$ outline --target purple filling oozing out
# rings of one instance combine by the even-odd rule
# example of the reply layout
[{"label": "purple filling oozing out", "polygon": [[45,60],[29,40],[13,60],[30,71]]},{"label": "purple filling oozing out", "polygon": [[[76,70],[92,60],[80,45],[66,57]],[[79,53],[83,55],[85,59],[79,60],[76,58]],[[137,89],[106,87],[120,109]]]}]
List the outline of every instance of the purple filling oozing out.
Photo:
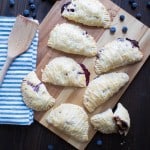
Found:
[{"label": "purple filling oozing out", "polygon": [[67,8],[68,5],[72,3],[70,2],[68,2],[64,4],[61,8],[61,13],[63,13],[64,9]]},{"label": "purple filling oozing out", "polygon": [[126,38],[126,40],[130,41],[132,43],[133,47],[137,47],[140,48],[139,45],[138,41],[129,39],[130,38]]},{"label": "purple filling oozing out", "polygon": [[39,88],[42,83],[40,81],[40,83],[36,85],[32,85],[34,84],[32,83],[28,81],[27,80],[27,84],[31,86],[35,92],[38,92],[39,90]]},{"label": "purple filling oozing out", "polygon": [[89,83],[90,75],[90,73],[87,68],[86,68],[84,64],[80,64],[80,65],[82,68],[84,72],[86,80],[86,87]]}]

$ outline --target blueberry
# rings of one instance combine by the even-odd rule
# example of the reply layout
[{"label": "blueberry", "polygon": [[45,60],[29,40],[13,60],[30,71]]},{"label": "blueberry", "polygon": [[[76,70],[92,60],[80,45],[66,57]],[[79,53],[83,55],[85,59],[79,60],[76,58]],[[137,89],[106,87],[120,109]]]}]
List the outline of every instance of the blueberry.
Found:
[{"label": "blueberry", "polygon": [[48,146],[48,150],[54,150],[54,146],[50,144]]},{"label": "blueberry", "polygon": [[128,29],[125,25],[122,29],[122,32],[125,33],[129,30]]},{"label": "blueberry", "polygon": [[34,0],[28,0],[28,3],[29,5],[34,4]]},{"label": "blueberry", "polygon": [[12,7],[15,5],[15,1],[13,0],[9,0],[9,6]]},{"label": "blueberry", "polygon": [[130,5],[131,4],[135,2],[135,0],[130,0],[128,1]]},{"label": "blueberry", "polygon": [[30,6],[30,10],[33,11],[36,9],[36,5],[35,4],[31,4]]},{"label": "blueberry", "polygon": [[114,34],[116,32],[116,28],[115,27],[111,27],[110,29],[110,33]]},{"label": "blueberry", "polygon": [[142,14],[141,13],[137,13],[136,16],[136,18],[140,20],[142,16]]},{"label": "blueberry", "polygon": [[131,7],[132,9],[136,9],[138,5],[135,1],[134,3],[132,3]]},{"label": "blueberry", "polygon": [[26,8],[23,12],[23,16],[28,17],[29,17],[30,11],[27,9]]},{"label": "blueberry", "polygon": [[146,6],[148,6],[146,7],[150,9],[150,1],[148,1]]},{"label": "blueberry", "polygon": [[120,21],[124,21],[125,17],[124,15],[120,15]]},{"label": "blueberry", "polygon": [[32,14],[32,18],[35,19],[36,17],[36,13],[34,11]]},{"label": "blueberry", "polygon": [[103,143],[101,139],[99,139],[96,141],[96,145],[101,146]]}]

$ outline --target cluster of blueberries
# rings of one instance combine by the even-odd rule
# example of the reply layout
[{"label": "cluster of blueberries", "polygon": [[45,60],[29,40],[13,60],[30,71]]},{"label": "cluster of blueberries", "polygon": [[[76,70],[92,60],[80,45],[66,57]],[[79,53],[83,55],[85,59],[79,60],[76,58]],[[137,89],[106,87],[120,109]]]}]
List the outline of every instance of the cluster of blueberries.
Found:
[{"label": "cluster of blueberries", "polygon": [[[138,3],[134,0],[130,0],[128,1],[131,6],[131,9],[135,10],[138,6]],[[110,33],[113,34],[116,32],[116,27],[111,27],[110,29]],[[122,31],[124,34],[127,33],[128,29],[126,26],[123,26],[122,29]],[[142,14],[141,13],[137,13],[136,16],[136,18],[140,20],[142,16]],[[124,15],[120,15],[120,18],[119,18],[122,23],[125,19],[125,16]],[[148,1],[146,5],[147,8],[150,9],[150,1]]]},{"label": "cluster of blueberries", "polygon": [[[111,27],[110,29],[110,33],[113,34],[116,32],[116,27]],[[126,26],[123,26],[122,29],[122,31],[124,34],[127,33],[128,29]],[[124,15],[120,15],[119,20],[120,18],[121,23],[122,22],[125,20],[125,16]]]},{"label": "cluster of blueberries", "polygon": [[[128,1],[131,6],[131,9],[135,10],[138,6],[138,3],[134,0],[130,0]],[[142,16],[142,14],[140,12],[136,14],[136,18],[140,20]],[[147,8],[150,9],[150,1],[148,1],[146,5]]]},{"label": "cluster of blueberries", "polygon": [[[35,14],[36,6],[34,2],[34,0],[28,0],[29,8],[30,9],[25,9],[23,12],[23,14],[25,17],[29,17],[31,14],[31,18],[32,16],[35,20],[36,16],[36,12]],[[9,5],[10,7],[14,7],[15,3],[15,0],[9,0]],[[45,0],[43,0],[43,1],[44,1]]]}]

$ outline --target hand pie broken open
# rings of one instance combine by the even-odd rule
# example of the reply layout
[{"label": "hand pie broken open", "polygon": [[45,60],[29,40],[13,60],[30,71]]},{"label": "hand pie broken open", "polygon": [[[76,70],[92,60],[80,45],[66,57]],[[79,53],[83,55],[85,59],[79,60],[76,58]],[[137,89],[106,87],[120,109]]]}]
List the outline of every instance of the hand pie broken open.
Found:
[{"label": "hand pie broken open", "polygon": [[84,105],[89,112],[93,112],[95,109],[108,100],[116,93],[118,92],[120,88],[124,86],[128,81],[129,80],[129,76],[125,73],[114,73],[116,72],[112,73],[104,74],[91,81],[88,86],[85,92],[83,102]]},{"label": "hand pie broken open", "polygon": [[61,131],[62,131],[66,134],[72,137],[78,141],[83,142],[88,141],[88,133],[89,129],[88,116],[82,107],[73,104],[69,104],[65,103],[67,104],[62,104],[54,109],[49,113],[47,118],[47,122],[51,124],[55,127]]},{"label": "hand pie broken open", "polygon": [[75,54],[91,57],[96,55],[97,53],[97,48],[96,43],[93,37],[89,35],[86,31],[80,28],[79,26],[67,23],[64,23],[59,25],[59,24],[55,26],[53,30],[51,31],[48,42],[48,46],[49,46],[57,50],[62,51],[66,53]]},{"label": "hand pie broken open", "polygon": [[71,58],[65,57],[58,57],[56,58],[55,58],[47,64],[42,72],[42,81],[45,82],[50,83],[54,85],[66,86],[81,87],[86,87],[87,84],[88,86],[89,78],[90,74],[83,64],[79,64]]},{"label": "hand pie broken open", "polygon": [[142,52],[139,49],[138,42],[134,40],[131,40],[127,38],[119,38],[107,44],[101,49],[98,51],[97,58],[95,64],[95,71],[97,74],[101,74],[107,72],[116,68],[137,62],[141,60],[143,56]]},{"label": "hand pie broken open", "polygon": [[49,109],[54,105],[55,101],[55,100],[48,92],[45,86],[38,78],[35,72],[33,71],[31,72],[23,79],[21,88],[23,99],[25,103],[28,107],[34,109],[32,110],[40,111],[44,111]]},{"label": "hand pie broken open", "polygon": [[94,26],[108,28],[110,26],[110,22],[111,22],[110,16],[107,10],[103,4],[98,0],[71,0],[62,6],[61,12],[63,17],[68,18],[66,19],[70,20],[86,25],[90,26]]},{"label": "hand pie broken open", "polygon": [[115,133],[119,132],[122,136],[122,134],[126,136],[129,130],[130,126],[130,119],[129,114],[126,108],[120,103],[118,103],[117,108],[113,114],[112,109],[109,109],[104,112],[97,114],[91,117],[91,123],[95,129],[101,132],[106,134]]},{"label": "hand pie broken open", "polygon": [[91,122],[95,129],[101,132],[106,134],[115,133],[117,132],[117,127],[115,123],[115,120],[113,119],[114,115],[112,111],[112,109],[110,109],[106,110],[106,111],[95,115],[91,117]]}]

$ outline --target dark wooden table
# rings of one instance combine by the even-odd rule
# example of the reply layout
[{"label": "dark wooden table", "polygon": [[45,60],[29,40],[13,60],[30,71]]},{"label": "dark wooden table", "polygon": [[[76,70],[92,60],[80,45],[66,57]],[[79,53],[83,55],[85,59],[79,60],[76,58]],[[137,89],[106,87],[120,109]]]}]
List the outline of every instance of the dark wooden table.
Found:
[{"label": "dark wooden table", "polygon": [[[127,136],[123,137],[115,134],[111,135],[104,135],[98,132],[93,139],[87,147],[87,150],[96,150],[100,149],[105,150],[149,150],[150,148],[150,88],[150,59],[148,59],[128,89],[124,94],[121,99],[121,103],[127,108],[130,114],[131,120],[131,127],[129,132]],[[44,127],[39,124],[36,120],[31,126],[26,126],[4,125],[0,125],[0,150],[48,150],[52,149],[61,150],[70,150],[75,149],[57,136]],[[146,7],[146,3],[149,0],[136,0],[138,3],[138,7],[136,10],[132,10],[129,4],[128,5],[128,0],[113,0],[114,2],[134,16],[139,12],[143,15],[142,16],[141,21],[148,26],[150,26],[150,11]],[[0,15],[7,16],[15,16],[20,13],[22,14],[23,10],[29,8],[27,0],[15,0],[16,3],[14,7],[10,8],[8,0],[0,0]],[[37,19],[41,22],[48,12],[52,6],[55,0],[35,0],[36,5],[36,9],[35,11],[37,15]],[[102,140],[102,145],[97,147],[96,143],[97,139]]]}]

